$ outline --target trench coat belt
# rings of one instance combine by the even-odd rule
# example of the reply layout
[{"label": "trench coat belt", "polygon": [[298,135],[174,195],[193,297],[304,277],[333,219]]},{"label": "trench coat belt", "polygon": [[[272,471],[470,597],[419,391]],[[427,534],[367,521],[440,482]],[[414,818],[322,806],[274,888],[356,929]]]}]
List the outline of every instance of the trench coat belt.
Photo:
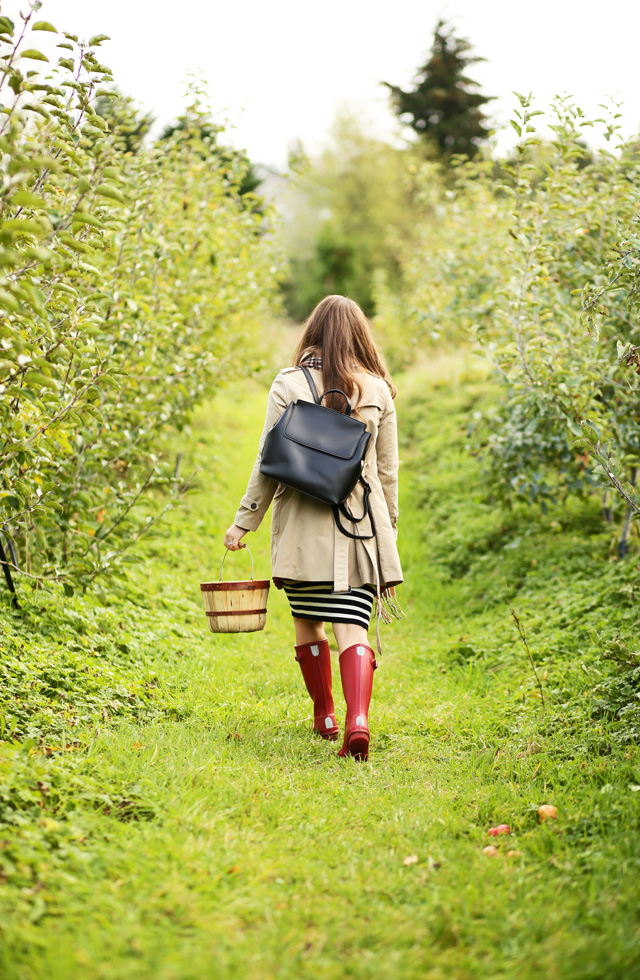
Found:
[{"label": "trench coat belt", "polygon": [[343,534],[339,530],[334,520],[334,580],[333,591],[337,593],[349,591],[349,548],[350,540]]},{"label": "trench coat belt", "polygon": [[[349,578],[349,557],[351,540],[339,530],[334,520],[334,581],[333,592],[338,593],[347,593],[350,587]],[[372,567],[375,577],[377,592],[380,588],[377,539],[367,539],[352,542],[355,547],[363,547]],[[354,525],[354,530],[358,531]]]}]

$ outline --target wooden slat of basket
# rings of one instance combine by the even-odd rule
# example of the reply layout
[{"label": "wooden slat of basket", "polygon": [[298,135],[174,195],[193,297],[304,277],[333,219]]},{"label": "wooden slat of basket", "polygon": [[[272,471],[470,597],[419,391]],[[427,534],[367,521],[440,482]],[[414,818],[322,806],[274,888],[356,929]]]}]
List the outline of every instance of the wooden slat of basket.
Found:
[{"label": "wooden slat of basket", "polygon": [[240,581],[202,583],[200,587],[202,592],[231,591],[245,590],[247,591],[268,589],[270,584],[270,580]]},{"label": "wooden slat of basket", "polygon": [[[218,610],[214,611],[210,610],[206,610],[206,615],[214,617],[219,616],[230,616],[247,615],[247,610],[238,609],[236,610]],[[266,606],[265,608],[260,609],[250,610],[251,614],[261,614],[267,612]]]}]

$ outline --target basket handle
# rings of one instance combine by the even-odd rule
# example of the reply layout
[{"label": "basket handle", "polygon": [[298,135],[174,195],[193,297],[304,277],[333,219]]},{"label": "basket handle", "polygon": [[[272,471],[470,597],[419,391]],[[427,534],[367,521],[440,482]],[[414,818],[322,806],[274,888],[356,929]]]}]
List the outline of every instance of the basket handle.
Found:
[{"label": "basket handle", "polygon": [[[253,557],[252,553],[247,544],[242,545],[249,553],[251,557],[251,581],[253,581],[253,576],[254,564]],[[222,581],[224,563],[228,554],[231,549],[227,549],[224,555],[222,560],[220,572],[219,581]]]}]

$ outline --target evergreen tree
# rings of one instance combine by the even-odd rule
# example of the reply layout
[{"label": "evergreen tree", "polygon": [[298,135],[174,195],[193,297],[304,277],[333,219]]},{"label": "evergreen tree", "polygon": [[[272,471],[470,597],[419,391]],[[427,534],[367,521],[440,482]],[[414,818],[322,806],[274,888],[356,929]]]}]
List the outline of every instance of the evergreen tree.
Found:
[{"label": "evergreen tree", "polygon": [[493,98],[477,92],[478,84],[465,74],[467,67],[486,59],[471,54],[472,46],[468,40],[455,36],[452,29],[441,19],[435,28],[433,45],[428,59],[415,75],[414,89],[407,91],[385,82],[390,91],[394,109],[401,120],[409,123],[419,136],[436,144],[443,158],[459,153],[471,157],[475,155],[481,142],[489,135],[490,130],[482,107]]}]

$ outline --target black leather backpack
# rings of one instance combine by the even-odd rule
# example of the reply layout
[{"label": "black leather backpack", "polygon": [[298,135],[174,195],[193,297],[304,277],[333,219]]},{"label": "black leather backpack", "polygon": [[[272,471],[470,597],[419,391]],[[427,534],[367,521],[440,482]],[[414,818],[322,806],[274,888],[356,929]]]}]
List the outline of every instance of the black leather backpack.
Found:
[{"label": "black leather backpack", "polygon": [[[351,417],[351,406],[347,395],[339,389],[331,389],[319,395],[308,367],[301,365],[313,397],[313,402],[303,400],[290,402],[283,414],[268,432],[263,448],[260,469],[262,474],[295,490],[333,507],[335,520],[342,533],[352,538],[369,539],[376,535],[369,504],[371,488],[362,477],[363,462],[370,435],[364,422]],[[362,516],[357,518],[350,513],[344,503],[360,480],[364,488],[364,508]],[[369,515],[373,534],[368,535],[353,534],[345,529],[340,520],[340,515],[357,524]],[[344,396],[346,404],[345,414],[322,405],[322,399],[332,391]]]}]

